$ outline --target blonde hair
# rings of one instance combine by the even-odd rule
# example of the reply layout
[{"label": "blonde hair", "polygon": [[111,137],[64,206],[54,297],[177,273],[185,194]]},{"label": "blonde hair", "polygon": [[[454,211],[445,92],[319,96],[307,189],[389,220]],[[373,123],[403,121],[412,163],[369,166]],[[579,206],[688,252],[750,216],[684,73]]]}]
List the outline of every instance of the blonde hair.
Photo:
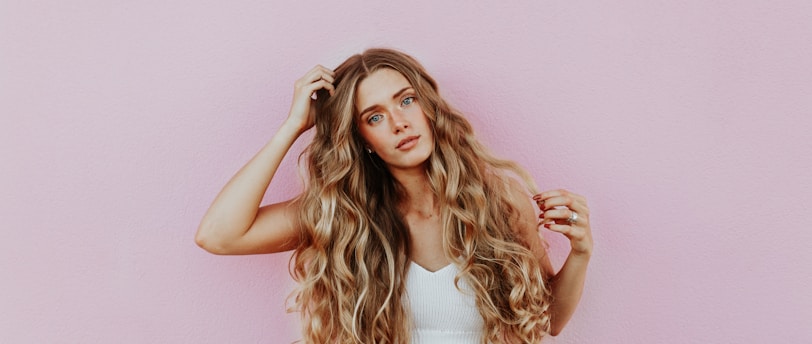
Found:
[{"label": "blonde hair", "polygon": [[305,343],[409,343],[412,325],[409,311],[402,301],[405,275],[408,269],[409,233],[396,204],[404,196],[401,187],[376,155],[367,153],[356,125],[357,112],[355,105],[357,85],[378,69],[388,68],[400,72],[415,89],[418,101],[429,121],[435,138],[435,148],[425,166],[430,186],[440,206],[445,255],[461,269],[454,282],[463,279],[472,286],[479,311],[485,322],[483,342],[538,342],[549,329],[550,293],[538,261],[515,231],[519,215],[510,198],[511,173],[519,176],[532,193],[536,187],[528,174],[515,163],[494,157],[475,138],[470,123],[440,98],[436,82],[414,58],[397,51],[386,49],[370,49],[345,61],[335,71],[335,94],[331,98],[323,89],[317,93],[316,132],[313,141],[301,155],[307,163],[307,188],[297,200],[300,209],[301,243],[292,256],[292,274],[300,284],[294,294],[296,308],[302,312]]}]

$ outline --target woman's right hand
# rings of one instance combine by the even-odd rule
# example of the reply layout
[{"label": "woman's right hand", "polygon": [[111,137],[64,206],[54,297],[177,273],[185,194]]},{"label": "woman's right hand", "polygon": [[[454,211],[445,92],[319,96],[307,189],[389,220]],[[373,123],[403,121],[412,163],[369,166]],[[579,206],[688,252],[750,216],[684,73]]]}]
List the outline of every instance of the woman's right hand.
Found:
[{"label": "woman's right hand", "polygon": [[297,129],[300,134],[313,127],[315,119],[315,109],[313,95],[316,91],[323,88],[327,90],[332,97],[335,91],[333,84],[334,80],[334,75],[333,71],[321,65],[317,65],[295,82],[294,94],[290,112],[286,121]]},{"label": "woman's right hand", "polygon": [[295,90],[290,112],[283,125],[263,148],[233,176],[217,196],[201,221],[195,240],[199,246],[214,254],[254,254],[278,252],[295,249],[298,244],[301,234],[296,222],[298,211],[296,202],[288,201],[264,206],[260,206],[267,189],[286,154],[299,135],[314,125],[315,109],[311,96],[318,90],[323,89],[327,91],[319,94],[326,96],[335,92],[333,72],[322,66],[316,66],[295,82]]}]

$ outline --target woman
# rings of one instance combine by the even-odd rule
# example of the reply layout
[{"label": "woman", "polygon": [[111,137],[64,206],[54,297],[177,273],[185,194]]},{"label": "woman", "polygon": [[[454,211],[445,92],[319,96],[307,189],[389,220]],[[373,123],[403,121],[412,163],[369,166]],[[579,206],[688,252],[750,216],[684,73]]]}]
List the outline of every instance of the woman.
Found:
[{"label": "woman", "polygon": [[[371,49],[344,62],[334,71],[317,65],[296,82],[293,103],[287,119],[267,145],[228,182],[204,216],[196,237],[197,244],[215,254],[255,254],[293,250],[293,273],[300,285],[294,298],[303,318],[305,343],[474,343],[537,342],[546,334],[558,334],[570,318],[581,296],[592,243],[585,198],[565,190],[554,190],[532,196],[541,210],[538,221],[530,198],[536,189],[528,174],[514,163],[495,158],[474,137],[471,125],[439,96],[436,83],[416,60],[400,52],[386,49]],[[292,200],[260,207],[260,202],[278,166],[295,140],[314,125],[317,133],[305,152],[308,175],[305,191]],[[539,225],[568,236],[572,249],[563,267],[555,274],[538,233]],[[524,188],[512,175],[523,178]]]}]

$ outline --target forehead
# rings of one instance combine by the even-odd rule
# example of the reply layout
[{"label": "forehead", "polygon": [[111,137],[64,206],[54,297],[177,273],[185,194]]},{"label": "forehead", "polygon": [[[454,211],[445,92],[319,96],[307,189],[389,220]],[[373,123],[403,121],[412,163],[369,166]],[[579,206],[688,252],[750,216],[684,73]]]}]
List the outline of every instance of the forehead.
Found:
[{"label": "forehead", "polygon": [[356,111],[360,111],[374,105],[381,104],[385,102],[391,101],[393,96],[403,88],[411,86],[408,80],[400,73],[392,69],[387,68],[383,68],[372,73],[359,83],[356,92]]}]

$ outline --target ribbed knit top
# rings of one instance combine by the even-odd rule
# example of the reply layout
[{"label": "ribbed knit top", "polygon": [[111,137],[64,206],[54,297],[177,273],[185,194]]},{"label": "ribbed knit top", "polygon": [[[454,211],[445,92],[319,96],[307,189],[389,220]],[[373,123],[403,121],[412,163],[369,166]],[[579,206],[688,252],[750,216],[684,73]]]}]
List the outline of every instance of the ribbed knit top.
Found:
[{"label": "ribbed knit top", "polygon": [[484,322],[476,307],[474,294],[469,285],[464,280],[460,280],[459,285],[463,292],[457,289],[454,284],[454,277],[460,270],[452,263],[441,269],[434,272],[429,271],[417,264],[412,262],[406,280],[406,301],[410,307],[415,328],[412,335],[412,344],[479,344],[482,337]]}]

